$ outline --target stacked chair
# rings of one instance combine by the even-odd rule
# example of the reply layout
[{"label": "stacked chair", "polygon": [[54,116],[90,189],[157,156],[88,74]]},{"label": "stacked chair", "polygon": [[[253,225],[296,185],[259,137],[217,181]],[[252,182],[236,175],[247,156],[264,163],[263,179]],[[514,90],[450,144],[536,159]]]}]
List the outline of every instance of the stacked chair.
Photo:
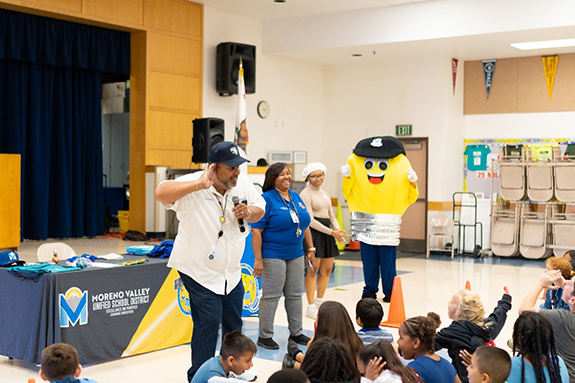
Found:
[{"label": "stacked chair", "polygon": [[575,250],[575,208],[565,204],[575,202],[575,156],[561,155],[560,147],[554,147],[549,157],[536,157],[528,150],[522,150],[520,155],[508,156],[502,148],[499,159],[495,164],[500,166],[500,201],[492,201],[491,230],[491,246],[493,254],[499,256],[515,256],[520,255],[532,259],[543,259],[552,255],[561,256],[568,250]]}]

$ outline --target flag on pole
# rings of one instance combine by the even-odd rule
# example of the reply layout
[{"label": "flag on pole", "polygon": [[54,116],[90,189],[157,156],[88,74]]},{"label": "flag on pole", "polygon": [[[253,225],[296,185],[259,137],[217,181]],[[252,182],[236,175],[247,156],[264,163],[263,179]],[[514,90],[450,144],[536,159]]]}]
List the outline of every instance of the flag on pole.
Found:
[{"label": "flag on pole", "polygon": [[235,131],[234,142],[245,152],[247,152],[247,145],[249,141],[246,118],[247,117],[246,108],[246,99],[244,77],[244,73],[242,59],[240,58],[239,66],[238,79],[238,103],[236,120],[235,127]]}]

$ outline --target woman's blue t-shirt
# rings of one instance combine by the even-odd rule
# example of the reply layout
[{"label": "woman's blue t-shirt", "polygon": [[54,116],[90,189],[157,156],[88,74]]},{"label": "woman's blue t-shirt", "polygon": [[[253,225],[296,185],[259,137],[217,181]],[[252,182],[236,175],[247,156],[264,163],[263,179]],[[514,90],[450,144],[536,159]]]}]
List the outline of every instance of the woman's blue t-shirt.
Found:
[{"label": "woman's blue t-shirt", "polygon": [[[290,191],[291,202],[287,202],[279,193],[275,188],[262,194],[266,202],[265,216],[256,223],[251,224],[252,229],[253,228],[262,230],[262,257],[289,260],[302,256],[304,254],[303,245],[304,232],[310,224],[311,219],[304,202],[296,192]],[[298,224],[293,222],[290,210],[297,209],[297,213],[299,217],[299,227],[301,234],[297,237],[296,232],[298,228]]]}]

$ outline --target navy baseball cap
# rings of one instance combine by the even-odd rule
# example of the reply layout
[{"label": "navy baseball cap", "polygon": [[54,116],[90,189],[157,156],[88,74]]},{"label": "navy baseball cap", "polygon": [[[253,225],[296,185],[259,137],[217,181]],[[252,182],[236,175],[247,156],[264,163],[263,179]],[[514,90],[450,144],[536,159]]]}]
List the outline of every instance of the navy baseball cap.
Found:
[{"label": "navy baseball cap", "polygon": [[223,163],[227,165],[232,167],[236,167],[246,162],[250,162],[249,160],[241,156],[238,147],[232,142],[227,141],[223,141],[214,145],[210,150],[208,157],[208,161],[211,163]]},{"label": "navy baseball cap", "polygon": [[13,251],[2,251],[4,252],[0,252],[0,267],[20,266],[25,264],[26,262],[22,260],[19,260],[19,257],[17,253]]}]

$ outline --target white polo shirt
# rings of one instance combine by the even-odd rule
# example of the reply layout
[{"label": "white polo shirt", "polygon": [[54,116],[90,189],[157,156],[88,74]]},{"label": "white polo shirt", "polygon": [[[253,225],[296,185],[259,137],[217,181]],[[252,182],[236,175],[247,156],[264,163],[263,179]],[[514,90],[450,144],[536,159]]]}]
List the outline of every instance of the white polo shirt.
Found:
[{"label": "white polo shirt", "polygon": [[[248,177],[240,173],[237,184],[234,188],[227,190],[224,197],[213,187],[188,194],[177,201],[172,205],[164,203],[164,207],[176,211],[179,222],[178,231],[168,265],[189,276],[204,287],[220,295],[228,294],[241,280],[241,269],[240,264],[245,245],[245,239],[249,233],[246,221],[246,229],[244,233],[240,232],[238,222],[231,210],[234,206],[232,199],[236,195],[241,200],[246,198],[248,206],[258,207],[265,211],[265,201]],[[199,179],[204,172],[199,171],[177,178],[176,182],[190,181]],[[219,249],[214,259],[210,260],[208,256],[213,245]],[[220,218],[224,213],[225,221],[222,225]],[[223,235],[218,239],[218,233],[223,229]]]}]

